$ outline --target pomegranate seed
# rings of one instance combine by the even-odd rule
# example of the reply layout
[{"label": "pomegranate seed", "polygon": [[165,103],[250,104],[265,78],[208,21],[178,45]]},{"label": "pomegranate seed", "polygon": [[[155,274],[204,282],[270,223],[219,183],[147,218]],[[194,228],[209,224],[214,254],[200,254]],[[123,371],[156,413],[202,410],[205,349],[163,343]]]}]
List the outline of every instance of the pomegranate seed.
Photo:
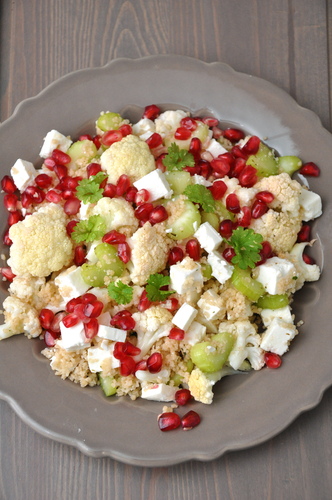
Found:
[{"label": "pomegranate seed", "polygon": [[39,316],[40,325],[45,329],[49,329],[51,326],[52,322],[54,318],[54,313],[50,310],[46,308],[44,309],[42,309]]},{"label": "pomegranate seed", "polygon": [[87,174],[88,178],[97,174],[101,171],[101,167],[100,164],[96,163],[90,163],[87,167]]},{"label": "pomegranate seed", "polygon": [[75,220],[72,220],[67,224],[66,229],[67,233],[69,237],[70,237],[74,229],[74,228],[78,223],[79,222]]},{"label": "pomegranate seed", "polygon": [[10,267],[2,267],[4,268],[0,268],[1,273],[4,278],[5,278],[10,282],[14,281],[13,280],[16,276],[12,271]]},{"label": "pomegranate seed", "polygon": [[252,136],[245,144],[242,148],[242,150],[246,155],[251,156],[249,155],[254,155],[258,152],[260,144],[260,139],[256,136]]},{"label": "pomegranate seed", "polygon": [[2,178],[1,182],[1,186],[3,191],[8,194],[13,194],[17,189],[17,188],[13,180],[10,176],[6,175]]},{"label": "pomegranate seed", "polygon": [[114,347],[113,354],[114,358],[120,360],[125,356],[124,351],[124,342],[116,342]]},{"label": "pomegranate seed", "polygon": [[126,331],[134,329],[136,324],[129,311],[125,311],[129,313],[129,315],[122,315],[121,312],[116,314],[112,319],[111,321],[111,325],[113,326],[117,326]]},{"label": "pomegranate seed", "polygon": [[267,259],[262,250],[259,253],[259,254],[261,258],[258,262],[255,263],[256,268],[257,267],[263,264],[265,264],[265,263]]},{"label": "pomegranate seed", "polygon": [[45,166],[51,171],[53,171],[55,166],[58,164],[53,158],[49,157],[50,158],[46,158],[44,161]]},{"label": "pomegranate seed", "polygon": [[320,173],[320,169],[319,168],[315,163],[311,162],[307,162],[300,168],[299,173],[306,176],[318,177]]},{"label": "pomegranate seed", "polygon": [[198,261],[200,258],[200,246],[197,240],[195,239],[191,239],[187,242],[186,247],[186,251],[187,253],[193,260]]},{"label": "pomegranate seed", "polygon": [[84,328],[85,336],[87,339],[91,339],[97,336],[99,328],[98,320],[97,319],[93,317],[86,323],[84,323]]},{"label": "pomegranate seed", "polygon": [[190,430],[195,427],[200,423],[200,417],[195,411],[191,410],[183,416],[181,420],[181,425],[184,431]]},{"label": "pomegranate seed", "polygon": [[181,421],[180,416],[173,412],[167,412],[160,414],[158,417],[158,425],[160,430],[164,432],[167,431],[173,430],[179,427],[181,423]]},{"label": "pomegranate seed", "polygon": [[132,128],[129,124],[125,124],[121,126],[120,126],[118,130],[120,131],[123,137],[125,137],[131,134],[132,134]]},{"label": "pomegranate seed", "polygon": [[136,366],[136,364],[133,358],[129,356],[124,355],[121,359],[120,362],[120,374],[125,377],[130,375],[134,373]]},{"label": "pomegranate seed", "polygon": [[257,170],[253,167],[248,165],[242,170],[239,176],[239,182],[242,187],[246,187],[248,188],[253,186],[257,181]]},{"label": "pomegranate seed", "polygon": [[145,189],[142,189],[138,191],[135,196],[135,201],[136,205],[140,205],[147,202],[148,201],[150,197],[150,193]]},{"label": "pomegranate seed", "polygon": [[177,128],[174,135],[175,139],[180,140],[186,140],[190,138],[191,136],[191,130],[187,128],[183,127],[178,127],[180,128]]},{"label": "pomegranate seed", "polygon": [[111,230],[111,231],[105,234],[102,239],[102,242],[110,244],[116,244],[125,243],[126,241],[126,236],[123,234],[115,230]]},{"label": "pomegranate seed", "polygon": [[65,165],[71,162],[72,161],[70,156],[64,152],[58,149],[54,149],[52,153],[52,158],[63,165]]},{"label": "pomegranate seed", "polygon": [[36,204],[40,204],[45,198],[45,193],[38,188],[33,186],[28,186],[25,191],[31,198],[33,203]]},{"label": "pomegranate seed", "polygon": [[65,317],[64,317],[62,321],[66,328],[69,328],[75,325],[79,322],[79,318],[73,313],[71,314],[69,314]]},{"label": "pomegranate seed", "polygon": [[239,178],[240,175],[246,166],[246,161],[242,158],[236,158],[232,169],[230,174],[233,177]]},{"label": "pomegranate seed", "polygon": [[62,198],[60,194],[54,190],[49,190],[46,194],[45,198],[48,202],[55,203],[57,203],[56,204],[60,202]]},{"label": "pomegranate seed", "polygon": [[261,217],[267,212],[268,208],[267,204],[264,201],[256,200],[253,204],[252,208],[251,213],[253,219],[257,219]]},{"label": "pomegranate seed", "polygon": [[274,196],[271,192],[267,191],[261,191],[255,195],[256,199],[264,202],[267,204],[272,203],[274,199]]},{"label": "pomegranate seed", "polygon": [[66,214],[69,215],[75,215],[79,212],[81,203],[77,198],[72,197],[72,198],[67,199],[67,200],[64,205],[63,209]]},{"label": "pomegranate seed", "polygon": [[55,315],[51,323],[50,328],[53,332],[60,333],[60,323],[64,318],[66,315],[66,313],[64,312],[60,312]]},{"label": "pomegranate seed", "polygon": [[44,336],[44,340],[47,347],[54,347],[55,343],[55,340],[59,339],[57,333],[47,330],[49,331],[45,331]]},{"label": "pomegranate seed", "polygon": [[224,131],[224,137],[230,141],[233,142],[237,142],[244,138],[244,134],[242,130],[231,128],[229,128]]},{"label": "pomegranate seed", "polygon": [[126,355],[132,356],[136,356],[140,354],[141,353],[141,349],[133,345],[133,344],[128,341],[124,342],[123,351]]},{"label": "pomegranate seed", "polygon": [[161,354],[158,352],[154,352],[147,360],[147,367],[149,372],[152,373],[157,373],[161,370],[163,361]]},{"label": "pomegranate seed", "polygon": [[136,372],[136,371],[140,370],[145,371],[147,370],[147,362],[146,360],[142,360],[138,362],[135,367],[135,374]]},{"label": "pomegranate seed", "polygon": [[181,127],[187,128],[189,130],[193,131],[197,129],[197,122],[192,118],[188,116],[189,117],[182,118],[180,122]]},{"label": "pomegranate seed", "polygon": [[153,133],[145,142],[147,143],[150,149],[153,149],[161,145],[162,145],[162,137],[157,133]]},{"label": "pomegranate seed", "polygon": [[116,195],[116,186],[110,183],[107,183],[105,187],[103,193],[103,197],[105,197],[114,198]]},{"label": "pomegranate seed", "polygon": [[54,168],[54,172],[55,172],[60,181],[66,177],[67,175],[68,177],[68,170],[66,166],[59,164],[61,165],[56,165]]},{"label": "pomegranate seed", "polygon": [[116,189],[116,194],[117,196],[121,196],[125,194],[129,188],[130,186],[130,180],[128,176],[124,174],[120,176],[117,182]]},{"label": "pomegranate seed", "polygon": [[275,369],[280,367],[282,361],[280,356],[274,353],[266,352],[264,355],[265,361],[268,368]]},{"label": "pomegranate seed", "polygon": [[97,135],[93,137],[92,140],[95,145],[98,151],[99,147],[100,149],[101,143],[101,136],[99,135]]},{"label": "pomegranate seed", "polygon": [[162,153],[156,160],[156,168],[157,168],[163,172],[167,171],[166,170],[166,166],[163,163],[163,159],[165,158],[166,154],[167,153]]},{"label": "pomegranate seed", "polygon": [[302,242],[309,242],[310,240],[310,231],[311,229],[309,225],[305,224],[301,227],[301,228],[297,236],[297,242],[301,243]]},{"label": "pomegranate seed", "polygon": [[201,173],[201,167],[198,165],[194,166],[196,167],[187,167],[187,166],[182,170],[189,172],[191,176],[196,175],[194,174],[200,175]]},{"label": "pomegranate seed", "polygon": [[135,216],[138,220],[146,222],[149,218],[150,214],[154,208],[152,203],[145,203],[136,208],[134,214]]},{"label": "pomegranate seed", "polygon": [[187,404],[190,400],[192,396],[191,395],[190,391],[187,389],[179,389],[175,394],[175,401],[179,406],[183,406]]},{"label": "pomegranate seed", "polygon": [[217,126],[219,122],[216,118],[210,117],[203,117],[202,121],[203,121],[204,124],[208,125],[208,127],[215,127]]},{"label": "pomegranate seed", "polygon": [[217,140],[224,135],[224,133],[219,127],[215,126],[213,126],[212,129],[213,134],[213,138]]},{"label": "pomegranate seed", "polygon": [[65,189],[69,189],[70,190],[75,191],[77,187],[80,180],[82,180],[82,177],[74,177],[68,176],[64,178],[61,183]]},{"label": "pomegranate seed", "polygon": [[90,134],[85,134],[80,136],[79,137],[79,141],[88,140],[90,140],[91,142],[92,138]]},{"label": "pomegranate seed", "polygon": [[226,199],[226,209],[232,213],[239,213],[241,209],[238,197],[237,196],[235,193],[232,193],[228,195]]},{"label": "pomegranate seed", "polygon": [[68,200],[75,197],[75,194],[70,190],[66,190],[64,191],[63,191],[61,195],[62,199],[67,200]]},{"label": "pomegranate seed", "polygon": [[125,263],[125,264],[129,262],[131,258],[131,250],[127,242],[123,243],[119,243],[118,246],[117,253],[120,260]]},{"label": "pomegranate seed", "polygon": [[138,191],[136,187],[132,186],[130,186],[125,195],[126,202],[127,201],[131,203],[133,203],[135,202],[135,198]]},{"label": "pomegranate seed", "polygon": [[232,155],[237,158],[241,158],[245,160],[249,159],[248,158],[248,155],[238,146],[233,146],[232,150],[231,151]]},{"label": "pomegranate seed", "polygon": [[85,304],[83,311],[86,317],[91,318],[95,318],[99,317],[103,310],[104,306],[103,302],[97,300],[93,302]]},{"label": "pomegranate seed", "polygon": [[145,110],[143,114],[143,118],[147,118],[151,120],[155,120],[160,113],[160,108],[153,104],[145,107]]},{"label": "pomegranate seed", "polygon": [[170,331],[169,338],[171,339],[180,341],[184,339],[185,334],[184,330],[181,329],[177,327],[173,327]]},{"label": "pomegranate seed", "polygon": [[121,132],[117,130],[112,130],[108,131],[103,135],[101,139],[101,143],[105,146],[110,146],[113,144],[122,140],[123,136]]},{"label": "pomegranate seed", "polygon": [[46,189],[52,184],[53,178],[46,174],[40,174],[35,178],[35,182],[38,187],[42,189]]},{"label": "pomegranate seed", "polygon": [[262,241],[262,250],[261,250],[263,254],[266,258],[268,258],[270,257],[272,253],[272,249],[271,245],[268,241],[264,241],[263,243]]},{"label": "pomegranate seed", "polygon": [[79,267],[83,265],[86,261],[86,257],[84,248],[80,245],[75,248],[74,259],[74,261],[75,265]]},{"label": "pomegranate seed", "polygon": [[168,260],[170,266],[182,261],[184,256],[184,254],[183,250],[179,247],[173,247],[170,251],[169,257]]},{"label": "pomegranate seed", "polygon": [[200,174],[201,175],[206,179],[207,179],[211,176],[212,172],[212,169],[210,164],[211,163],[206,160],[202,160],[202,159],[198,161],[198,166],[199,166],[201,171]]},{"label": "pomegranate seed", "polygon": [[4,198],[4,204],[5,208],[9,211],[15,211],[17,207],[18,197],[14,194],[6,194]]},{"label": "pomegranate seed", "polygon": [[202,147],[202,144],[200,139],[196,137],[195,137],[191,139],[191,140],[189,148],[189,153],[191,153],[196,161],[197,161],[200,159],[200,155]]},{"label": "pomegranate seed", "polygon": [[80,297],[81,301],[81,303],[85,305],[87,304],[91,304],[97,301],[97,297],[92,293],[85,293]]},{"label": "pomegranate seed", "polygon": [[224,181],[220,180],[216,180],[210,188],[209,188],[211,192],[214,199],[217,200],[221,200],[225,194],[227,190],[227,186]]},{"label": "pomegranate seed", "polygon": [[76,297],[78,298],[74,298],[69,301],[66,306],[66,310],[69,314],[70,313],[74,312],[75,307],[80,304],[82,303],[82,301],[81,297]]},{"label": "pomegranate seed", "polygon": [[12,241],[9,236],[9,228],[8,228],[5,233],[3,238],[3,242],[6,246],[10,246],[12,245]]},{"label": "pomegranate seed", "polygon": [[251,211],[249,207],[243,206],[241,212],[243,212],[239,214],[237,221],[239,225],[240,226],[244,227],[248,227],[250,225],[251,219]]},{"label": "pomegranate seed", "polygon": [[90,320],[90,318],[86,317],[84,313],[84,309],[85,305],[81,303],[80,303],[76,305],[75,304],[73,312],[78,316],[83,323],[88,323]]},{"label": "pomegranate seed", "polygon": [[309,265],[313,265],[315,264],[315,260],[313,258],[306,254],[303,254],[303,260],[305,263],[305,264]]},{"label": "pomegranate seed", "polygon": [[217,157],[219,158],[214,158],[211,162],[211,166],[213,170],[219,174],[221,174],[224,176],[228,174],[230,170],[230,166],[228,162],[225,159],[221,158]]},{"label": "pomegranate seed", "polygon": [[234,249],[231,247],[229,247],[224,250],[222,255],[227,262],[231,263],[233,258],[236,254]]},{"label": "pomegranate seed", "polygon": [[144,312],[146,310],[151,307],[152,303],[147,297],[147,293],[145,289],[141,294],[140,301],[137,307],[140,312]]},{"label": "pomegranate seed", "polygon": [[221,236],[227,239],[229,239],[231,236],[233,232],[234,228],[232,220],[226,219],[222,221],[219,226],[219,232]]},{"label": "pomegranate seed", "polygon": [[8,218],[8,226],[11,226],[17,223],[22,220],[22,214],[17,210],[10,212]]},{"label": "pomegranate seed", "polygon": [[158,304],[162,307],[172,312],[176,311],[179,307],[179,302],[177,299],[173,298],[169,299],[168,299],[162,303]]},{"label": "pomegranate seed", "polygon": [[166,210],[162,205],[157,205],[150,213],[149,218],[149,222],[153,225],[157,223],[160,223],[168,219],[168,214]]}]

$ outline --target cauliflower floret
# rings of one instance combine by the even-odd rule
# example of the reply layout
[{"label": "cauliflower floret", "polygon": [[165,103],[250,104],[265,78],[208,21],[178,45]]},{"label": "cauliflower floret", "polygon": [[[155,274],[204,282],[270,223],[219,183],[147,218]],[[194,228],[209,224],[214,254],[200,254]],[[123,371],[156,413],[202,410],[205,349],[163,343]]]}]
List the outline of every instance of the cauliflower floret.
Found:
[{"label": "cauliflower floret", "polygon": [[188,383],[190,391],[195,400],[201,402],[205,404],[211,404],[213,399],[213,395],[212,388],[219,380],[225,376],[239,373],[228,367],[225,367],[220,370],[216,372],[212,373],[203,373],[200,369],[196,368],[191,372]]},{"label": "cauliflower floret", "polygon": [[234,193],[237,195],[241,207],[246,206],[251,206],[253,200],[257,192],[256,187],[247,188],[241,187],[237,178],[229,178],[226,176],[222,179],[227,186],[227,190],[222,199],[222,201],[225,205],[226,199],[229,194]]},{"label": "cauliflower floret", "polygon": [[18,298],[28,302],[34,303],[39,300],[37,295],[45,284],[45,278],[26,277],[22,277],[17,276],[13,280],[9,287],[10,293]]},{"label": "cauliflower floret", "polygon": [[163,337],[168,336],[170,331],[173,326],[172,322],[173,316],[168,310],[159,306],[154,306],[141,313],[141,312],[134,313],[132,316],[135,321],[135,330],[137,334],[137,346],[141,349],[141,353],[134,359],[138,360],[143,358],[157,340]]},{"label": "cauliflower floret", "polygon": [[269,204],[272,209],[280,209],[283,213],[290,214],[295,218],[299,217],[301,185],[296,180],[292,180],[288,173],[283,173],[263,178],[253,186],[259,191],[270,191],[274,196],[273,202]]},{"label": "cauliflower floret", "polygon": [[155,121],[155,131],[160,134],[163,139],[173,134],[174,131],[180,126],[180,122],[182,118],[184,118],[190,114],[181,110],[174,111],[172,110],[168,110],[158,116]]},{"label": "cauliflower floret", "polygon": [[155,162],[153,157],[147,144],[134,135],[128,135],[120,141],[115,143],[101,155],[101,165],[102,169],[107,171],[108,175],[108,182],[111,183],[116,184],[120,176],[124,174],[129,176],[131,183],[135,182],[155,169]]},{"label": "cauliflower floret", "polygon": [[42,332],[37,311],[32,307],[18,298],[9,296],[5,300],[3,304],[5,319],[5,326],[8,332],[13,335],[25,332],[29,335],[27,336],[36,337]]},{"label": "cauliflower floret", "polygon": [[288,215],[282,212],[278,213],[271,209],[259,219],[252,220],[250,226],[256,233],[260,233],[263,237],[263,239],[269,241],[273,250],[277,253],[290,251],[294,245],[297,239],[297,235],[301,227],[301,220],[300,216],[296,217]]},{"label": "cauliflower floret", "polygon": [[118,230],[128,236],[133,234],[137,230],[139,223],[137,218],[135,217],[132,205],[123,198],[113,198],[103,197],[98,202],[96,206],[92,210],[92,215],[101,215],[107,226],[107,232],[113,230]]},{"label": "cauliflower floret", "polygon": [[11,226],[9,234],[13,243],[10,249],[10,257],[8,264],[16,275],[25,276],[29,274],[36,277],[45,277],[69,264],[72,259],[73,246],[71,240],[68,236],[66,230],[66,217],[61,207],[52,203],[42,208],[24,220]]},{"label": "cauliflower floret", "polygon": [[165,228],[163,224],[157,224],[153,226],[148,222],[144,224],[144,226],[136,231],[132,237],[127,240],[132,250],[131,255],[132,266],[131,273],[131,278],[134,284],[142,285],[146,283],[150,275],[161,271],[165,268],[168,258],[170,248],[173,246],[174,242],[169,238],[165,232]]},{"label": "cauliflower floret", "polygon": [[296,290],[299,290],[304,283],[304,281],[312,282],[318,280],[320,276],[320,270],[319,266],[315,264],[311,265],[304,262],[303,257],[303,253],[306,246],[311,244],[308,241],[303,243],[299,243],[295,244],[289,255],[290,258],[296,267],[300,270],[300,274],[298,280],[296,280]]}]

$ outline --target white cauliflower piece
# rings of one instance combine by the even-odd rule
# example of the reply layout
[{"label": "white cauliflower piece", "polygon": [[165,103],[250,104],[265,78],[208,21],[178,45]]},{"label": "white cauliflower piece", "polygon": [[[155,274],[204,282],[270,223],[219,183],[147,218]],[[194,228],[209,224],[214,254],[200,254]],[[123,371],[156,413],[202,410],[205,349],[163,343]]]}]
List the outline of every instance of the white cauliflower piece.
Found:
[{"label": "white cauliflower piece", "polygon": [[106,170],[108,174],[108,182],[111,183],[116,184],[120,176],[124,174],[129,176],[131,183],[133,183],[149,173],[155,169],[155,161],[153,156],[151,153],[148,145],[137,137],[131,134],[125,137],[120,141],[113,144],[101,155],[101,164],[102,170]]},{"label": "white cauliflower piece", "polygon": [[312,282],[318,280],[320,276],[320,270],[319,266],[315,264],[311,265],[304,262],[303,257],[303,253],[306,246],[311,244],[308,241],[303,243],[296,243],[290,253],[290,256],[295,256],[296,260],[295,264],[300,268],[302,277],[304,281]]},{"label": "white cauliflower piece", "polygon": [[73,247],[71,240],[68,236],[66,230],[66,217],[61,206],[52,203],[40,209],[32,215],[21,221],[11,226],[9,234],[13,243],[10,249],[10,258],[7,263],[12,269],[13,273],[17,275],[25,276],[29,274],[36,277],[44,277],[49,276],[52,272],[57,271],[68,265],[72,259]]},{"label": "white cauliflower piece", "polygon": [[132,133],[140,138],[141,140],[146,141],[155,131],[155,125],[153,121],[147,118],[142,118],[142,119],[132,126]]},{"label": "white cauliflower piece", "polygon": [[250,226],[256,233],[260,233],[263,237],[263,239],[269,241],[273,250],[277,253],[290,251],[293,247],[297,239],[297,235],[301,227],[301,216],[295,217],[283,212],[279,213],[271,209],[258,219],[252,220]]},{"label": "white cauliflower piece", "polygon": [[173,326],[172,322],[173,316],[168,310],[159,306],[154,306],[141,313],[141,312],[134,313],[132,316],[136,323],[135,328],[137,335],[137,346],[141,349],[141,353],[134,359],[138,360],[142,359],[156,341],[163,337],[168,336],[170,331]]},{"label": "white cauliflower piece", "polygon": [[200,369],[196,368],[191,372],[188,383],[189,389],[191,393],[195,400],[201,402],[205,404],[211,404],[213,400],[213,395],[212,388],[219,380],[225,376],[240,373],[235,371],[229,367],[223,367],[222,369],[216,372],[212,373],[203,373]]},{"label": "white cauliflower piece", "polygon": [[9,287],[10,293],[20,299],[34,303],[38,302],[38,294],[45,285],[45,278],[28,277],[24,277],[16,276],[13,280]]},{"label": "white cauliflower piece", "polygon": [[21,333],[26,333],[32,337],[36,337],[41,334],[43,328],[41,328],[37,311],[32,307],[18,298],[9,296],[7,297],[3,303],[5,318],[5,326],[8,332],[9,332],[13,335]]},{"label": "white cauliflower piece", "polygon": [[92,215],[101,215],[107,226],[107,232],[113,230],[118,230],[127,235],[132,235],[137,230],[139,223],[134,214],[133,206],[123,198],[114,198],[102,197],[92,210]]},{"label": "white cauliflower piece", "polygon": [[158,118],[155,119],[155,131],[164,139],[169,136],[171,136],[180,125],[180,120],[190,114],[186,112],[181,110],[173,111],[172,109],[160,114]]},{"label": "white cauliflower piece", "polygon": [[254,187],[259,191],[270,191],[274,196],[274,201],[268,205],[274,209],[279,209],[286,214],[289,214],[296,218],[299,218],[301,185],[296,180],[292,180],[288,173],[283,173],[262,178]]},{"label": "white cauliflower piece", "polygon": [[234,193],[237,195],[241,207],[246,206],[251,206],[253,200],[255,196],[258,191],[257,191],[256,187],[247,188],[241,187],[237,178],[229,178],[226,176],[221,180],[226,184],[227,190],[222,200],[225,205],[226,199],[229,194]]}]

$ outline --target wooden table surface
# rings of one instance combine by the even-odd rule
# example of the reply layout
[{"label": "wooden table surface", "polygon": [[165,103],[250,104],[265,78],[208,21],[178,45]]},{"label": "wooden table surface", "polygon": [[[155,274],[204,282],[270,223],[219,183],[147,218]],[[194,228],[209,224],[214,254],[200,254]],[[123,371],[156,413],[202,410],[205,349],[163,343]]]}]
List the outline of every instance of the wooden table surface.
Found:
[{"label": "wooden table surface", "polygon": [[[1,121],[10,116],[20,101],[36,94],[59,77],[77,69],[100,66],[115,58],[124,57],[136,58],[158,54],[182,54],[209,62],[220,61],[228,63],[236,70],[264,78],[287,91],[302,105],[316,112],[325,127],[331,131],[331,94],[332,2],[325,0],[101,0],[0,0],[1,38]],[[40,436],[19,419],[6,402],[0,400],[0,500],[90,499],[171,500],[175,499],[270,500],[327,500],[332,498],[332,389],[328,389],[317,408],[300,416],[290,427],[268,442],[249,450],[230,453],[212,462],[203,463],[194,461],[172,467],[151,469],[128,466],[109,459],[90,458],[75,449]]]}]

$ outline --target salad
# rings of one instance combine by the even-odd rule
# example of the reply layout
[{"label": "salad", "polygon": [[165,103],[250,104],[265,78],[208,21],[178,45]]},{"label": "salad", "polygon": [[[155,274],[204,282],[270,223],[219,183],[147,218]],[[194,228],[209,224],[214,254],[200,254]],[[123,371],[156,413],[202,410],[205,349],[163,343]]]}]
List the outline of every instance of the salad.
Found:
[{"label": "salad", "polygon": [[199,423],[199,415],[192,410],[181,420],[173,410],[192,399],[205,404],[213,403],[213,386],[224,376],[267,368],[278,368],[302,321],[296,323],[291,307],[294,293],[308,281],[318,281],[321,270],[304,250],[313,244],[307,222],[322,215],[321,197],[290,177],[297,171],[306,176],[319,176],[319,168],[312,162],[304,163],[296,156],[279,156],[256,136],[250,136],[235,128],[222,129],[214,117],[192,117],[185,111],[161,110],[155,105],[149,105],[135,125],[115,112],[102,112],[96,122],[96,135],[81,135],[76,142],[54,129],[47,133],[40,151],[44,163],[38,171],[31,162],[19,158],[1,182],[9,226],[3,240],[10,251],[6,266],[1,268],[3,279],[9,281],[9,295],[3,302],[5,322],[0,327],[0,340],[23,332],[28,338],[43,338],[46,343],[42,353],[50,362],[51,369],[63,379],[68,378],[82,387],[100,385],[106,396],[128,396],[170,403],[159,418],[161,431],[180,426],[188,430]]}]

